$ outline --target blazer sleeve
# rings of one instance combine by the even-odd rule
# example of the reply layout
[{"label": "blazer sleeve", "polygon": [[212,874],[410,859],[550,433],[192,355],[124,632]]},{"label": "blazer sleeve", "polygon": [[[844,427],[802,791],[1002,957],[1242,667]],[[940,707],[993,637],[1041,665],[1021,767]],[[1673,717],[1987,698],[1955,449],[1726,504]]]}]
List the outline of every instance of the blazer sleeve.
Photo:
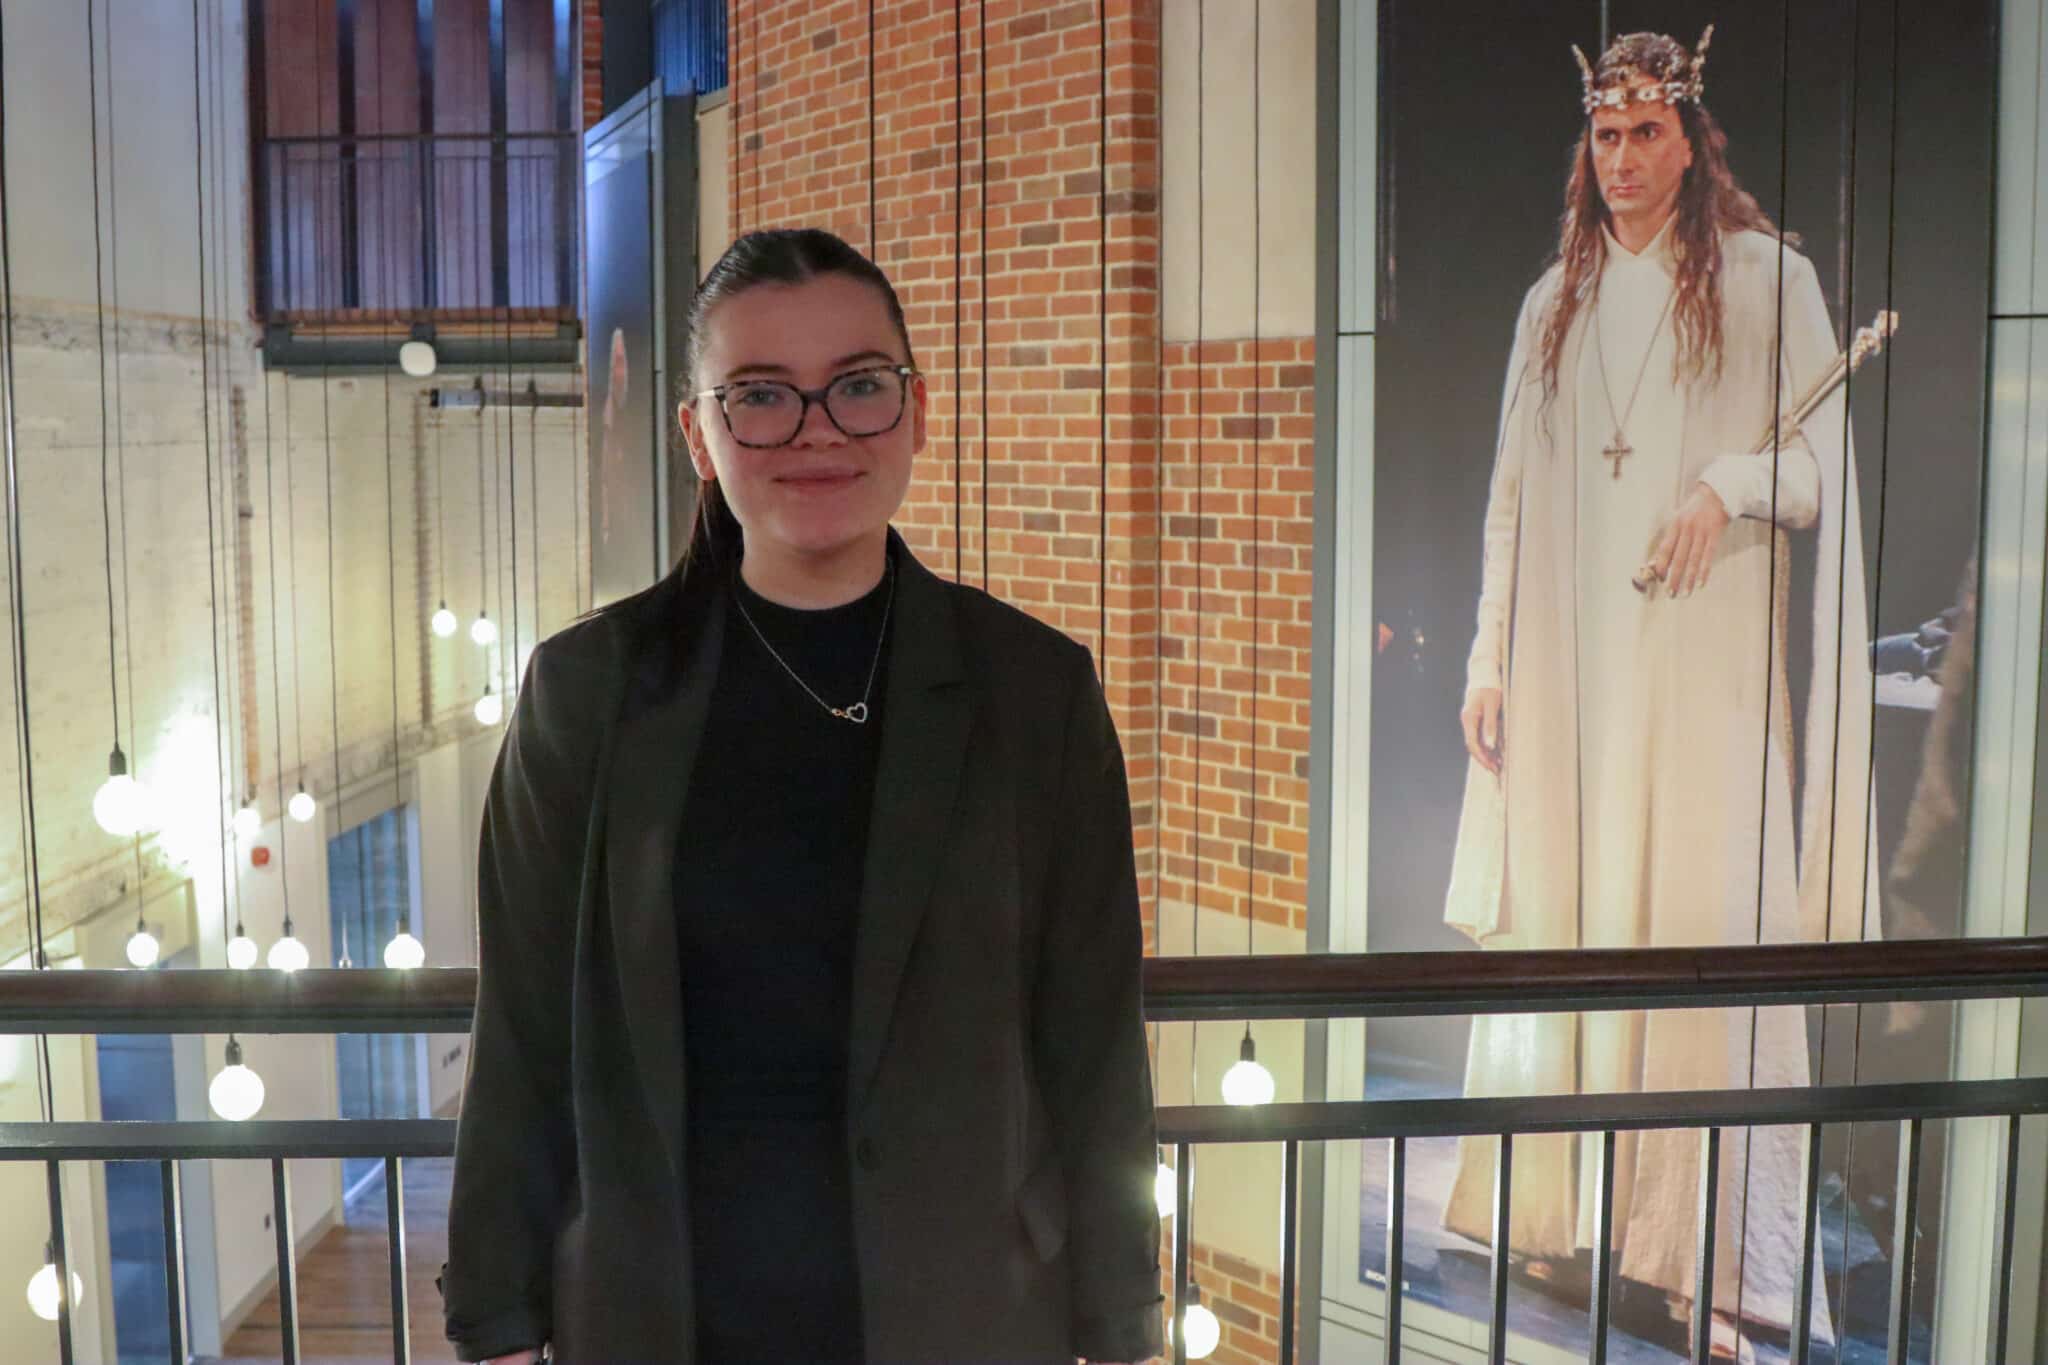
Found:
[{"label": "blazer sleeve", "polygon": [[1067,1184],[1073,1349],[1088,1360],[1137,1361],[1161,1354],[1163,1336],[1158,1271],[1160,1229],[1154,1193],[1157,1154],[1151,1076],[1141,1003],[1142,930],[1125,766],[1114,726],[1086,652],[1077,650],[1078,673],[1069,704],[1045,922],[1034,992],[1033,1055]]},{"label": "blazer sleeve", "polygon": [[561,1211],[575,1179],[569,1088],[569,1002],[576,916],[595,762],[589,689],[577,685],[577,671],[542,644],[532,656],[490,783],[481,830],[477,890],[478,987],[456,1144],[448,1230],[449,1257],[441,1277],[446,1333],[465,1361],[541,1346],[550,1336],[553,1245]]}]

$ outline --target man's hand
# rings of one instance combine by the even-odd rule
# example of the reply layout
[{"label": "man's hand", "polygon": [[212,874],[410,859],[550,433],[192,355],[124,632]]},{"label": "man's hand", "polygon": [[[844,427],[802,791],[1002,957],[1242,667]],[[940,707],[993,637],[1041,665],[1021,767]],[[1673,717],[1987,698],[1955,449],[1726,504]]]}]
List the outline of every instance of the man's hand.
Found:
[{"label": "man's hand", "polygon": [[1502,731],[1503,691],[1497,688],[1479,688],[1471,692],[1461,713],[1461,719],[1466,746],[1471,757],[1497,776],[1501,771],[1504,755],[1504,735]]},{"label": "man's hand", "polygon": [[1698,483],[1658,543],[1650,563],[1669,594],[1678,598],[1706,585],[1718,542],[1731,519],[1719,496],[1705,483]]}]

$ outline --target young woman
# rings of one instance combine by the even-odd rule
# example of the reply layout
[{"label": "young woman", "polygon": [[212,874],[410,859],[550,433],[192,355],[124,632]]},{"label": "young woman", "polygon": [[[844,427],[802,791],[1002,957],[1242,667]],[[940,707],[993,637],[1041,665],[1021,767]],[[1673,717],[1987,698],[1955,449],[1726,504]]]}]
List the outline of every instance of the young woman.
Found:
[{"label": "young woman", "polygon": [[680,421],[701,486],[699,520],[681,565],[652,589],[592,615],[536,649],[497,764],[483,826],[479,889],[480,983],[456,1157],[444,1290],[448,1334],[464,1359],[530,1361],[544,1342],[564,1362],[1127,1362],[1158,1354],[1161,1332],[1152,1100],[1139,997],[1141,934],[1122,755],[1086,650],[1014,609],[927,572],[890,528],[925,436],[927,399],[895,292],[877,267],[830,233],[789,230],[745,235],[709,271],[690,309]]}]

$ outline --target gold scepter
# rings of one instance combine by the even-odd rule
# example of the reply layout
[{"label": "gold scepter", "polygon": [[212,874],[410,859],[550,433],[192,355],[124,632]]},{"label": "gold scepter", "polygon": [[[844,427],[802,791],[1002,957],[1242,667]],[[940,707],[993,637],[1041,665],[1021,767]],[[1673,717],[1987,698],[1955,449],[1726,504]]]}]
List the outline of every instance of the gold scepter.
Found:
[{"label": "gold scepter", "polygon": [[[1805,394],[1768,427],[1750,453],[1757,455],[1772,453],[1797,434],[1805,422],[1866,361],[1878,353],[1899,328],[1899,313],[1886,310],[1878,312],[1871,325],[1857,330],[1848,349],[1836,358]],[[1663,577],[1652,562],[1645,562],[1630,580],[1638,592],[1647,592],[1650,585]]]}]

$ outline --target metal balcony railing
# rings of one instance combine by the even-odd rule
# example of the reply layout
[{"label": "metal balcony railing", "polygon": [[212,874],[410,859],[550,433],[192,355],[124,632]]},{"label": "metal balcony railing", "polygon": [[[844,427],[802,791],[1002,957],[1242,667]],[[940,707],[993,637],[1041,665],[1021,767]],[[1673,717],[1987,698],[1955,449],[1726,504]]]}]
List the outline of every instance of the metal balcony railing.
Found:
[{"label": "metal balcony railing", "polygon": [[[1185,1365],[1183,1321],[1190,1278],[1192,1148],[1208,1143],[1277,1143],[1283,1152],[1279,1361],[1292,1361],[1296,1334],[1298,1172],[1302,1142],[1376,1140],[1388,1142],[1387,1266],[1402,1266],[1407,1143],[1423,1137],[1492,1136],[1500,1140],[1489,1267],[1491,1361],[1505,1362],[1515,1140],[1526,1135],[1569,1132],[1599,1136],[1589,1359],[1608,1360],[1615,1135],[1636,1130],[1694,1130],[1700,1135],[1702,1176],[1691,1357],[1707,1360],[1713,1303],[1714,1228],[1724,1129],[1795,1125],[1804,1129],[1803,1237],[1806,1265],[1813,1264],[1823,1137],[1835,1124],[1898,1123],[1901,1130],[1891,1303],[1892,1360],[1905,1360],[1924,1124],[1981,1116],[2005,1120],[2003,1216],[1995,1251],[1989,1358],[2004,1361],[2013,1295],[2014,1215],[2022,1117],[2048,1113],[2048,1078],[1754,1090],[1165,1107],[1158,1112],[1160,1139],[1177,1153],[1172,1255],[1175,1365]],[[1694,949],[1154,959],[1145,964],[1145,1013],[1152,1021],[1372,1017],[2000,999],[2048,996],[2048,938]],[[0,1033],[406,1032],[466,1029],[476,988],[473,970],[410,971],[0,973]],[[410,1361],[401,1198],[403,1158],[453,1153],[452,1120],[0,1124],[0,1160],[44,1162],[60,1285],[67,1282],[59,1172],[66,1161],[161,1161],[171,1342],[184,1358],[179,1160],[268,1159],[271,1164],[284,1361],[297,1362],[296,1255],[290,1228],[286,1158],[378,1157],[386,1161],[394,1361]],[[1799,1288],[1790,1360],[1808,1362],[1812,1276]],[[1402,1358],[1403,1294],[1389,1292],[1383,1329],[1387,1361]],[[58,1325],[63,1360],[73,1360],[67,1304]]]},{"label": "metal balcony railing", "polygon": [[580,155],[572,133],[460,134],[269,138],[257,146],[257,298],[260,317],[271,326],[428,321],[567,321],[576,318]]}]

